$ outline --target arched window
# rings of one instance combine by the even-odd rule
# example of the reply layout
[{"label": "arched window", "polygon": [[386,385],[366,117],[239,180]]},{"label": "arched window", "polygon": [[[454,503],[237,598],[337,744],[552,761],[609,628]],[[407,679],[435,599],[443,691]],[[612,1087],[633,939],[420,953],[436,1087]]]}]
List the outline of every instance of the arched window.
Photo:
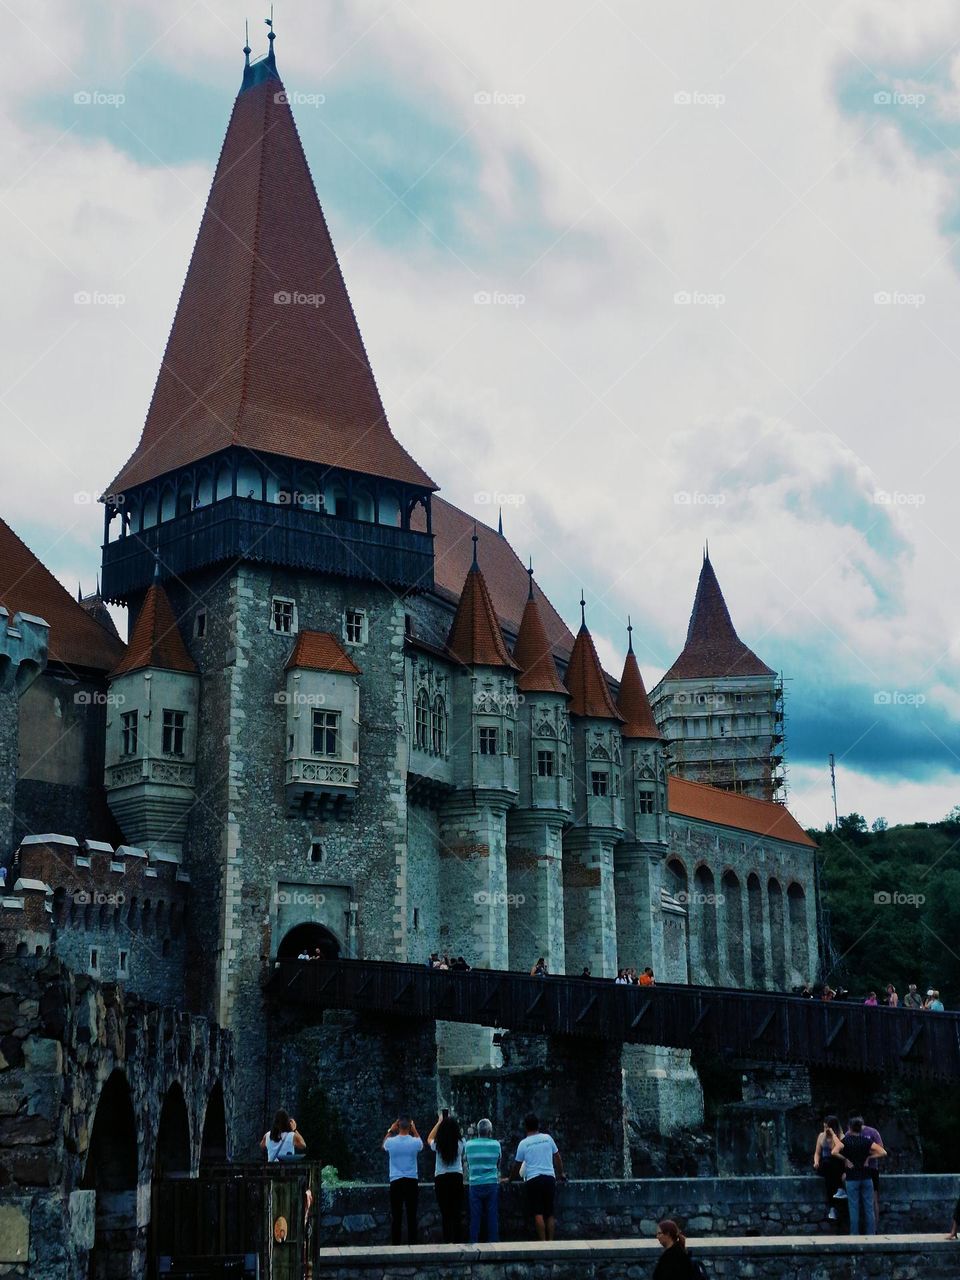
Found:
[{"label": "arched window", "polygon": [[210,505],[213,500],[214,486],[214,480],[212,471],[207,470],[200,477],[197,488],[196,506],[199,507]]},{"label": "arched window", "polygon": [[444,755],[446,750],[446,710],[444,701],[442,697],[438,696],[434,700],[432,712],[432,747],[435,754]]},{"label": "arched window", "polygon": [[754,872],[749,875],[747,883],[748,895],[752,986],[763,989],[767,986],[766,960],[764,934],[764,911],[762,886],[758,875]]},{"label": "arched window", "polygon": [[745,979],[744,935],[743,922],[742,895],[740,882],[733,870],[727,870],[722,877],[721,883],[723,900],[722,904],[727,968],[734,985],[743,987]]},{"label": "arched window", "polygon": [[142,528],[145,530],[154,527],[157,523],[158,510],[156,497],[152,495],[145,500],[143,507]]},{"label": "arched window", "polygon": [[219,501],[231,497],[233,485],[232,474],[230,466],[225,462],[220,468],[217,475],[216,492],[216,500]]},{"label": "arched window", "polygon": [[768,893],[769,923],[771,939],[772,975],[774,987],[783,990],[786,985],[786,953],[784,908],[782,887],[776,878],[771,877],[768,883]]},{"label": "arched window", "polygon": [[415,703],[415,746],[421,750],[429,750],[430,725],[430,712],[428,694],[423,688],[417,691]]},{"label": "arched window", "polygon": [[176,504],[177,496],[173,485],[165,487],[161,496],[160,515],[160,521],[163,522],[173,519],[176,513]]},{"label": "arched window", "polygon": [[812,980],[810,972],[811,958],[809,954],[809,945],[805,895],[802,886],[794,881],[788,888],[787,896],[790,930],[791,965],[793,970],[793,978],[802,982],[808,982]]}]

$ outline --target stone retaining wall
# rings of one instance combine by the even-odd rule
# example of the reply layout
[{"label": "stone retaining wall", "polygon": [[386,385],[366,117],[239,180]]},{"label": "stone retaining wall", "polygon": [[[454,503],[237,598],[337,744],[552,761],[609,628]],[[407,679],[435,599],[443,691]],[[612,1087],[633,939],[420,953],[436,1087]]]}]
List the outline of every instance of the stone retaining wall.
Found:
[{"label": "stone retaining wall", "polygon": [[[652,1238],[657,1220],[672,1216],[693,1234],[771,1236],[780,1234],[811,1235],[827,1229],[821,1180],[812,1173],[809,1177],[715,1178],[584,1181],[571,1181],[558,1189],[558,1238],[572,1240]],[[881,1179],[881,1227],[893,1233],[947,1231],[960,1188],[960,1175],[893,1175]],[[379,1245],[390,1239],[388,1189],[385,1185],[363,1185],[324,1190],[320,1224],[321,1242],[329,1246]],[[533,1235],[526,1217],[522,1187],[516,1183],[501,1188],[501,1239],[528,1240]],[[424,1182],[420,1189],[420,1222],[423,1241],[441,1239],[433,1185]]]}]

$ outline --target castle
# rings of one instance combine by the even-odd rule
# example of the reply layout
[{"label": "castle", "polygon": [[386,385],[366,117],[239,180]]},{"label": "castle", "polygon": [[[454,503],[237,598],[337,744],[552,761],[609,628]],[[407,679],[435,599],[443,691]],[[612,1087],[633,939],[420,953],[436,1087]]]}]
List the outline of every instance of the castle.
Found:
[{"label": "castle", "polygon": [[[435,949],[466,957],[473,967],[527,970],[542,955],[551,972],[613,977],[620,966],[650,964],[662,980],[785,990],[817,976],[818,912],[813,843],[779,799],[783,780],[782,679],[738,638],[710,559],[705,554],[683,652],[648,696],[631,642],[618,681],[603,671],[582,609],[575,636],[502,534],[448,503],[391,432],[271,48],[268,57],[246,65],[140,442],[105,491],[102,586],[96,597],[74,601],[4,523],[0,530],[0,862],[9,870],[0,908],[0,942],[8,954],[54,953],[78,972],[123,985],[149,999],[199,1013],[235,1034],[237,1058],[232,1117],[260,1115],[268,1089],[262,980],[273,959],[319,948],[327,954],[422,963]],[[440,1026],[440,1065],[452,1075],[497,1068],[499,1048],[489,1029]],[[693,1075],[648,1053],[637,1068],[659,1090]],[[128,643],[114,633],[104,602],[128,607]]]}]

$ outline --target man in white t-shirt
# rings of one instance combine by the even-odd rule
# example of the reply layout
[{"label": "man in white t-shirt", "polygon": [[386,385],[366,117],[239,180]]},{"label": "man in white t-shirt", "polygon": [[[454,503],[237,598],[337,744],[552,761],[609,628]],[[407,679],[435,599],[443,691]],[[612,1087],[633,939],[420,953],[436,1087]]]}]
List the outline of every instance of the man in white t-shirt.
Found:
[{"label": "man in white t-shirt", "polygon": [[519,1143],[510,1175],[511,1181],[520,1176],[522,1167],[529,1210],[533,1217],[538,1238],[542,1241],[553,1241],[555,1234],[555,1191],[557,1179],[566,1180],[557,1144],[549,1134],[540,1131],[538,1118],[531,1113],[524,1119],[525,1137]]},{"label": "man in white t-shirt", "polygon": [[417,1208],[418,1204],[418,1156],[424,1145],[412,1120],[402,1115],[389,1127],[382,1146],[389,1158],[390,1197],[393,1245],[401,1245],[403,1212],[406,1212],[408,1245],[418,1244]]}]

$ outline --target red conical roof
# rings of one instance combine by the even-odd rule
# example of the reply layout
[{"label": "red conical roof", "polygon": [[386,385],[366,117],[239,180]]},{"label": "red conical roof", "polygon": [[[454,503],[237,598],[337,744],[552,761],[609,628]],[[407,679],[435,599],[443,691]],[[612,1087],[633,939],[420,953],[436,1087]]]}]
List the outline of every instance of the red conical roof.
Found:
[{"label": "red conical roof", "polygon": [[136,620],[126,653],[111,673],[111,677],[143,669],[154,668],[194,673],[197,669],[184,644],[169,598],[161,585],[154,581],[148,590]]},{"label": "red conical roof", "polygon": [[513,652],[513,658],[521,673],[517,681],[517,688],[524,692],[547,692],[567,695],[567,690],[560,677],[552,655],[551,645],[547,637],[536,594],[536,589],[531,579],[530,592],[522,617]]},{"label": "red conical roof", "polygon": [[475,561],[466,577],[447,643],[448,650],[464,665],[483,665],[516,669],[516,665],[508,652],[483,575]]},{"label": "red conical roof", "polygon": [[570,713],[578,716],[622,720],[614,704],[591,636],[584,623],[577,634],[566,673],[566,686],[571,696]]},{"label": "red conical roof", "polygon": [[738,637],[709,557],[704,557],[684,649],[663,679],[687,679],[723,676],[745,676],[774,675],[773,670],[760,660]]},{"label": "red conical roof", "polygon": [[275,75],[268,75],[238,93],[140,443],[110,488],[118,492],[233,445],[433,488],[433,482],[395,439],[390,429],[283,86]]},{"label": "red conical roof", "polygon": [[631,739],[652,739],[659,740],[662,736],[655,720],[634,651],[631,646],[626,657],[617,700],[617,707],[625,722],[622,728],[623,737]]}]

